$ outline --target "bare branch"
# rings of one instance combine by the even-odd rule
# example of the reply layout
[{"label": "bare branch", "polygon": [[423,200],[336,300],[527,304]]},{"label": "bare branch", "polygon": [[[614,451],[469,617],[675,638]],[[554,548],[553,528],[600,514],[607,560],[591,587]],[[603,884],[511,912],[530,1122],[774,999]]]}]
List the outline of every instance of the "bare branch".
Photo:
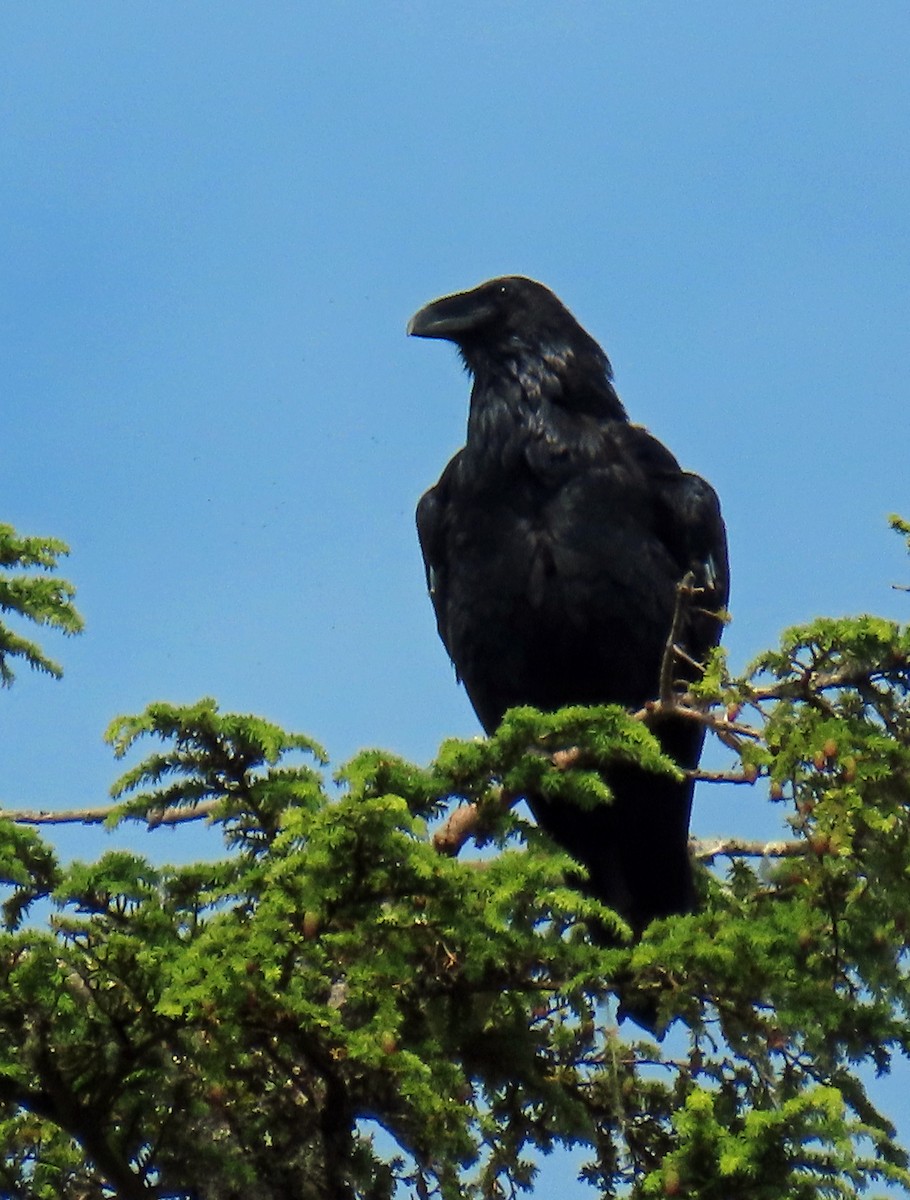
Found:
[{"label": "bare branch", "polygon": [[681,652],[678,645],[682,633],[686,609],[686,602],[701,589],[693,589],[694,575],[690,570],[677,585],[673,619],[665,646],[661,665],[659,691],[660,701],[669,708],[675,704],[673,685],[673,668]]},{"label": "bare branch", "polygon": [[806,853],[808,843],[801,841],[752,841],[745,839],[731,837],[711,839],[691,838],[689,844],[690,851],[699,861],[708,862],[719,856],[735,858],[773,858],[797,856]]},{"label": "bare branch", "polygon": [[[467,841],[478,833],[482,827],[480,806],[475,803],[468,803],[457,806],[441,827],[433,835],[433,845],[437,852],[452,857],[457,856]],[[503,788],[500,792],[498,802],[505,812],[514,805],[519,798],[518,794]]]},{"label": "bare branch", "polygon": [[456,856],[475,831],[479,822],[479,808],[476,803],[460,805],[454,809],[441,828],[433,834],[433,846],[439,853],[452,857]]},{"label": "bare branch", "polygon": [[[709,862],[718,857],[786,857],[805,853],[806,843],[799,841],[775,841],[763,842],[732,837],[710,839],[690,838],[690,852],[700,861]],[[474,802],[457,806],[442,826],[433,835],[433,847],[441,854],[456,856],[467,842],[480,831],[480,807]],[[59,811],[0,810],[0,815],[18,824],[33,825],[68,824],[101,824],[119,809],[118,805],[104,807]],[[211,799],[191,808],[173,807],[148,815],[129,814],[131,820],[144,820],[150,830],[159,826],[171,826],[209,818],[219,802]],[[755,779],[740,772],[713,772],[689,771],[689,777],[700,781],[751,784]],[[575,748],[553,754],[554,764],[560,769],[569,769],[580,760],[582,752]],[[502,789],[498,800],[504,810],[510,808],[519,797],[515,793]]]},{"label": "bare branch", "polygon": [[759,776],[756,772],[730,771],[705,771],[696,769],[685,771],[687,778],[700,782],[725,783],[754,785]]},{"label": "bare branch", "polygon": [[219,800],[207,800],[189,808],[174,806],[161,810],[152,810],[146,814],[132,813],[123,813],[121,804],[73,810],[5,810],[0,807],[0,817],[18,824],[39,826],[44,825],[81,824],[87,825],[102,824],[113,815],[120,813],[127,819],[145,822],[149,829],[165,826],[171,826],[208,818],[219,804]]},{"label": "bare branch", "polygon": [[676,698],[669,706],[660,701],[651,701],[638,710],[630,714],[634,719],[646,722],[664,716],[668,715],[698,722],[713,730],[722,741],[737,750],[736,737],[744,737],[754,740],[761,740],[763,735],[759,728],[727,717],[726,712],[720,715],[707,709],[697,706],[697,701],[691,694],[687,693]]}]

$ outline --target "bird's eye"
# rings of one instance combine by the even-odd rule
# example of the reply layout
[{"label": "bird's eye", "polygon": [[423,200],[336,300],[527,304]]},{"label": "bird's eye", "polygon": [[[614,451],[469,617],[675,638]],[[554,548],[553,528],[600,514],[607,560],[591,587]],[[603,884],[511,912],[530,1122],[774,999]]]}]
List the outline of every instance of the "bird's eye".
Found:
[{"label": "bird's eye", "polygon": [[499,295],[507,295],[509,291],[509,288],[507,284],[504,283],[499,286]]}]

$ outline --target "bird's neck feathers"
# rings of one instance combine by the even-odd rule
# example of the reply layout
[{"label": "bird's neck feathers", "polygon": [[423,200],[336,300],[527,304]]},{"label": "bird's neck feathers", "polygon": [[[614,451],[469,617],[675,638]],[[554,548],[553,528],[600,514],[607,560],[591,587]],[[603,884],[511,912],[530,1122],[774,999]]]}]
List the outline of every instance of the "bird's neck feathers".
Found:
[{"label": "bird's neck feathers", "polygon": [[591,431],[591,426],[629,420],[612,382],[612,370],[607,356],[591,338],[589,344],[574,345],[561,337],[539,342],[532,348],[517,341],[489,352],[485,347],[460,347],[462,358],[474,381],[468,425],[468,445],[489,450],[495,444],[513,438],[520,430],[561,442],[571,429]]}]

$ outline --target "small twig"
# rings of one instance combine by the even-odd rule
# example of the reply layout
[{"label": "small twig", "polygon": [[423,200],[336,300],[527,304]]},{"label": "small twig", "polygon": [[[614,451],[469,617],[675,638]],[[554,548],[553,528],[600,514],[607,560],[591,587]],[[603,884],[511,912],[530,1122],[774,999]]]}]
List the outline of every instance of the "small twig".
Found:
[{"label": "small twig", "polygon": [[699,721],[717,733],[721,740],[725,740],[734,735],[760,741],[764,736],[762,730],[756,727],[737,720],[731,720],[724,714],[719,716],[713,712],[684,706],[674,709],[674,713],[691,720]]},{"label": "small twig", "polygon": [[[735,771],[706,771],[695,769],[684,770],[686,777],[696,781],[709,782],[727,782],[737,784],[754,784],[758,778],[758,774]],[[564,771],[577,767],[585,765],[585,753],[580,747],[572,747],[565,750],[554,751],[551,757],[552,764],[557,770]]]},{"label": "small twig", "polygon": [[[677,644],[675,647],[675,651],[677,659],[693,668],[697,672],[702,675],[704,674],[704,664],[700,662],[687,653],[684,649]],[[698,610],[705,613],[708,610]]]},{"label": "small twig", "polygon": [[630,714],[634,719],[647,722],[655,718],[671,715],[703,724],[714,731],[726,744],[730,744],[734,735],[760,741],[763,735],[757,727],[729,719],[725,714],[719,716],[712,711],[695,706],[695,698],[687,693],[675,699],[671,705],[666,705],[661,701],[651,701],[638,710]]},{"label": "small twig", "polygon": [[673,666],[681,652],[678,645],[683,629],[687,600],[702,590],[693,588],[694,572],[688,571],[677,585],[674,612],[662,659],[659,686],[659,695],[662,703],[668,707],[672,707],[675,700],[673,686]]}]

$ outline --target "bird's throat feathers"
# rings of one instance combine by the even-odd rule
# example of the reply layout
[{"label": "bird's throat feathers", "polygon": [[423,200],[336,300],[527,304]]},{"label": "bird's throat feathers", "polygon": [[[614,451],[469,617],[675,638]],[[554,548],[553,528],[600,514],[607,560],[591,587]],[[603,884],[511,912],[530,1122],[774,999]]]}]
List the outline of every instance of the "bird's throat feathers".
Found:
[{"label": "bird's throat feathers", "polygon": [[[589,432],[591,423],[627,421],[627,415],[612,382],[612,370],[606,354],[592,341],[590,346],[575,347],[566,338],[552,338],[530,347],[517,341],[491,355],[485,347],[458,347],[465,365],[473,377],[467,446],[490,451],[505,441],[511,441],[520,430],[553,441],[563,441],[562,433],[586,427]],[[566,419],[590,418],[580,426]]]}]

